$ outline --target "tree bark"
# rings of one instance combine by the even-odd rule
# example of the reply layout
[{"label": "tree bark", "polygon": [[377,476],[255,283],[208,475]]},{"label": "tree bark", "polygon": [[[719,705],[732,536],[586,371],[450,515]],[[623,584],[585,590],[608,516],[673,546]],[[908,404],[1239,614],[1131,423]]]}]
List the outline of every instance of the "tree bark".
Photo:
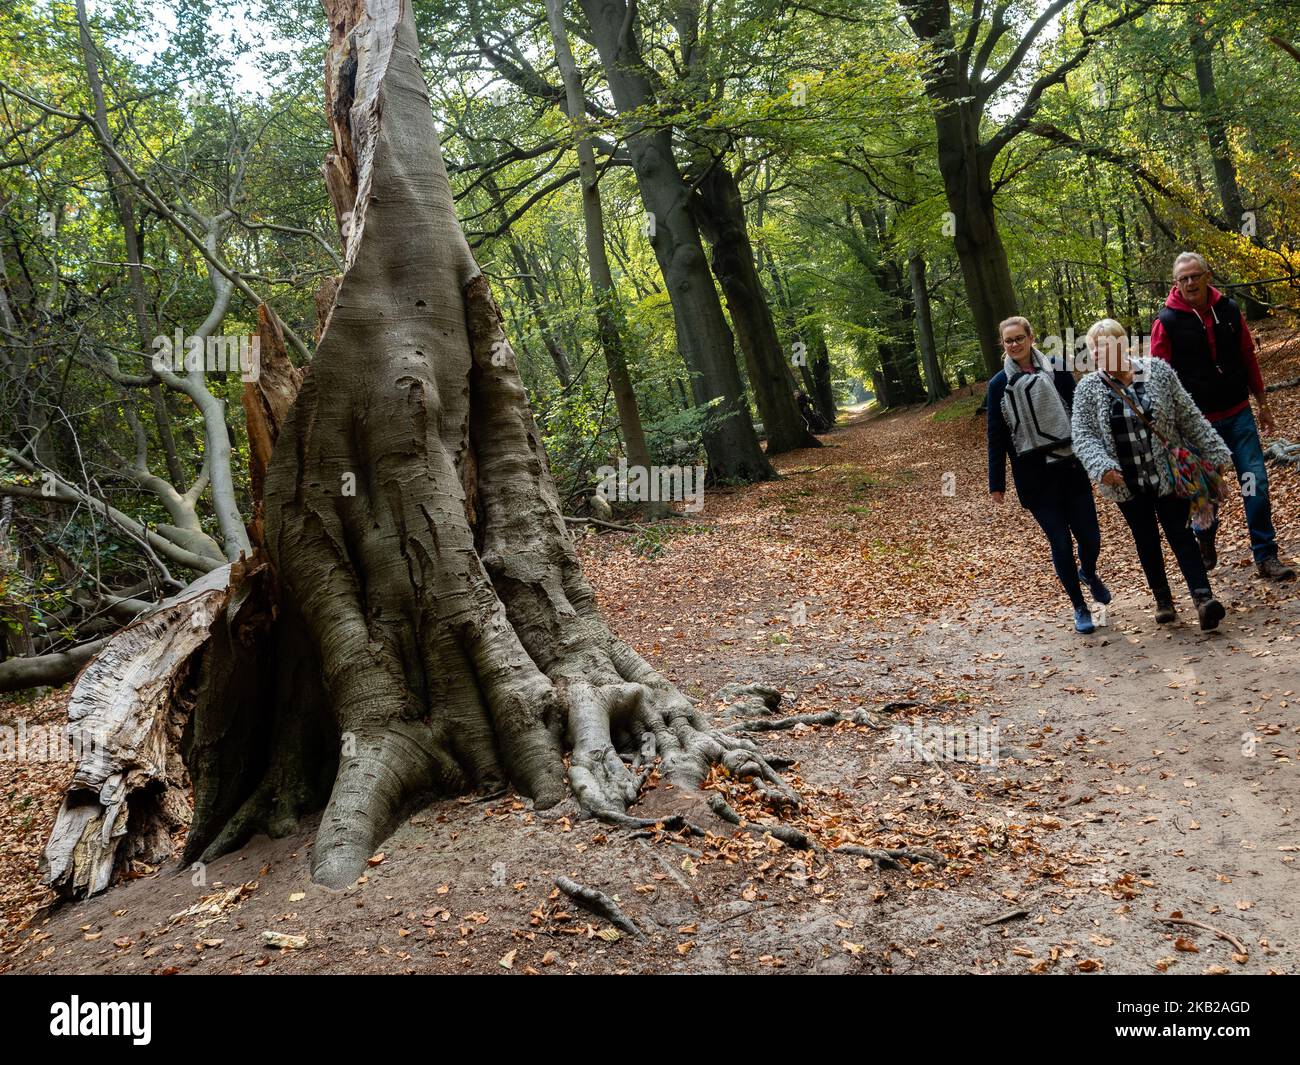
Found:
[{"label": "tree bark", "polygon": [[171,834],[189,821],[186,773],[180,757],[180,736],[188,709],[181,692],[195,655],[208,639],[208,630],[223,610],[232,582],[232,564],[205,575],[178,596],[113,637],[83,671],[71,695],[68,709],[70,738],[83,746],[73,780],[59,811],[41,862],[42,881],[64,894],[89,894],[104,890],[118,872],[135,859],[153,865],[172,854]]},{"label": "tree bark", "polygon": [[[1231,147],[1228,125],[1223,114],[1213,63],[1213,43],[1205,30],[1194,23],[1191,28],[1191,43],[1202,119],[1208,139],[1217,189],[1227,225],[1243,233],[1246,220],[1245,210]],[[1268,317],[1268,308],[1253,292],[1247,290],[1242,293],[1243,308],[1251,321]],[[1252,242],[1259,243],[1258,236],[1252,236]]]},{"label": "tree bark", "polygon": [[108,641],[104,639],[76,646],[64,651],[30,657],[10,658],[0,662],[0,692],[18,691],[35,687],[61,685],[75,676],[80,670]]},{"label": "tree bark", "polygon": [[[860,259],[873,276],[884,301],[884,327],[888,338],[878,343],[882,392],[881,405],[886,407],[906,405],[924,400],[925,392],[918,366],[918,349],[914,333],[912,294],[908,278],[900,264],[887,255],[887,219],[883,209],[878,209],[870,214],[859,204],[856,210],[865,240],[856,249]],[[876,244],[875,254],[870,254],[869,243],[873,236]]]},{"label": "tree bark", "polygon": [[485,173],[482,187],[487,192],[496,208],[500,223],[505,230],[503,234],[520,280],[523,285],[526,300],[536,320],[543,344],[551,358],[561,385],[566,388],[571,384],[573,376],[570,360],[556,333],[547,310],[544,298],[537,288],[538,270],[536,261],[530,261],[527,251],[508,226],[508,212],[495,177],[490,173]]},{"label": "tree bark", "polygon": [[915,309],[917,343],[920,350],[925,375],[928,402],[936,402],[946,397],[950,391],[943,374],[936,347],[924,257],[917,251],[909,257],[909,277]]},{"label": "tree bark", "polygon": [[806,428],[795,398],[795,384],[790,366],[782,350],[749,239],[740,190],[724,159],[709,160],[707,172],[699,183],[696,215],[713,250],[712,268],[724,294],[736,336],[746,360],[749,379],[764,426],[768,455],[822,445]]},{"label": "tree bark", "polygon": [[[604,218],[599,189],[594,149],[589,136],[579,135],[576,146],[579,164],[584,219],[585,243],[594,297],[598,331],[618,412],[629,464],[650,470],[651,460],[625,355],[618,295],[612,276],[606,249]],[[563,0],[546,0],[546,8],[558,64],[565,90],[565,112],[581,133],[585,123],[585,99],[576,63],[572,55],[563,13]],[[645,502],[642,510],[651,516],[661,516],[665,509],[663,502]]]},{"label": "tree bark", "polygon": [[991,164],[972,142],[977,127],[965,115],[936,115],[939,143],[939,158],[947,200],[955,218],[954,245],[962,272],[971,312],[979,338],[986,371],[996,373],[1001,364],[997,327],[1000,321],[1016,313],[1018,306],[1007,257],[997,226],[991,179]]},{"label": "tree bark", "polygon": [[[691,194],[674,156],[670,130],[636,125],[629,131],[626,142],[652,230],[650,240],[673,307],[678,344],[688,369],[695,406],[723,415],[721,422],[704,434],[710,477],[716,481],[756,481],[775,477],[754,431],[736,361],[733,338],[722,311],[690,205]],[[653,109],[656,100],[640,51],[635,8],[629,9],[624,0],[581,0],[616,106],[622,115]]]},{"label": "tree bark", "polygon": [[804,345],[805,358],[800,370],[816,407],[833,427],[837,417],[837,407],[833,386],[830,359],[823,326],[816,316],[815,309],[804,296],[795,297],[789,281],[778,268],[774,259],[769,258],[768,267],[791,334],[798,337]]},{"label": "tree bark", "polygon": [[[112,153],[106,150],[103,154],[109,194],[121,224],[127,263],[127,273],[140,350],[145,353],[152,350],[147,303],[143,274],[143,248],[137,226],[134,195],[131,183]],[[84,0],[75,0],[83,62],[94,105],[94,119],[106,141],[111,139],[107,119],[107,110],[94,42]],[[170,479],[175,486],[185,483],[186,478],[171,429],[171,418],[161,386],[155,381],[149,388],[159,439],[164,451]]]}]

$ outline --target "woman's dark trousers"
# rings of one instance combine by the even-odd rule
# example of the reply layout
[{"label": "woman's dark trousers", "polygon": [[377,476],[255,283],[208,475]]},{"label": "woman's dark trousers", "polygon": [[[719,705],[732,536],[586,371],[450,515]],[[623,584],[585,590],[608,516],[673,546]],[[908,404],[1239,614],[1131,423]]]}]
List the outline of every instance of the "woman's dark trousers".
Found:
[{"label": "woman's dark trousers", "polygon": [[1174,495],[1158,496],[1148,492],[1119,503],[1119,507],[1131,531],[1140,562],[1152,592],[1169,590],[1160,534],[1162,528],[1193,597],[1210,591],[1210,583],[1195,536],[1188,524],[1190,505],[1188,500]]},{"label": "woman's dark trousers", "polygon": [[[1101,536],[1091,488],[1081,490],[1050,492],[1030,510],[1049,540],[1054,569],[1073,605],[1080,608],[1086,605],[1080,585],[1079,570],[1087,577],[1094,577],[1100,550]],[[1079,551],[1077,563],[1075,556],[1075,542]]]}]

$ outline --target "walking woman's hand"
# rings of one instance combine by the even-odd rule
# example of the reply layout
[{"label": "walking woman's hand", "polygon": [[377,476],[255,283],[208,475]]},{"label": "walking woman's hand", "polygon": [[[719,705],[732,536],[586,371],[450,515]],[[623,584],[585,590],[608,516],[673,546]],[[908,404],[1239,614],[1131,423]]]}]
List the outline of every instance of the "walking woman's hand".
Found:
[{"label": "walking woman's hand", "polygon": [[1001,505],[1004,501],[1005,497],[1005,491],[992,491],[990,494],[991,498],[995,504]]},{"label": "walking woman's hand", "polygon": [[1113,469],[1109,469],[1102,476],[1101,483],[1108,486],[1116,488],[1123,487],[1124,483],[1123,477],[1119,470]]}]

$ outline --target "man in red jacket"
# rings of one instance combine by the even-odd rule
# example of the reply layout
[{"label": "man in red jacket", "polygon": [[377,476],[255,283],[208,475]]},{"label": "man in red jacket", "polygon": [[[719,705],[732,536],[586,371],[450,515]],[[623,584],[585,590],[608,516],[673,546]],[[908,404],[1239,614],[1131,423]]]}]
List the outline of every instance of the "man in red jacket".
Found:
[{"label": "man in red jacket", "polygon": [[[1171,363],[1184,387],[1230,449],[1241,486],[1253,557],[1259,576],[1276,581],[1293,580],[1296,572],[1279,560],[1268,489],[1268,476],[1259,433],[1249,400],[1253,394],[1259,409],[1259,423],[1267,433],[1275,428],[1256,354],[1254,340],[1237,304],[1212,286],[1212,274],[1204,258],[1196,252],[1184,252],[1175,259],[1173,271],[1175,283],[1152,328],[1150,353]],[[1198,536],[1207,570],[1218,564],[1215,542],[1218,527],[1217,513],[1213,526]]]}]

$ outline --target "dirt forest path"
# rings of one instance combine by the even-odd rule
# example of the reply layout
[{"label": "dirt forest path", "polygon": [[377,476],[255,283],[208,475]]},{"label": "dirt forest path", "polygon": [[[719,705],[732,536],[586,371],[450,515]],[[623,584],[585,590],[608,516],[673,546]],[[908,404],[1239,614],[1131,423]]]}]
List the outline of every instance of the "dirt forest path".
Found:
[{"label": "dirt forest path", "polygon": [[[397,830],[362,881],[338,894],[310,884],[307,871],[311,824],[287,840],[260,840],[201,871],[149,870],[100,897],[30,919],[35,860],[57,802],[57,771],[3,767],[5,797],[29,795],[23,824],[6,814],[12,848],[3,867],[8,923],[0,932],[0,969],[36,972],[722,972],[1300,972],[1297,803],[1300,754],[1300,585],[1267,586],[1253,576],[1238,506],[1226,515],[1216,587],[1229,612],[1218,633],[1200,634],[1185,600],[1176,625],[1157,627],[1119,516],[1103,502],[1103,572],[1117,596],[1094,636],[1074,635],[1033,520],[1013,504],[994,509],[986,494],[982,420],[971,396],[886,416],[854,415],[818,449],[781,457],[779,482],[707,495],[705,510],[651,534],[586,536],[581,547],[589,577],[613,626],[728,728],[746,720],[712,695],[727,684],[761,682],[783,692],[779,714],[859,713],[859,723],[801,725],[757,736],[804,799],[799,811],[778,810],[750,788],[719,773],[709,781],[750,822],[795,825],[814,846],[797,851],[758,830],[697,837],[664,831],[637,839],[561,810],[538,814],[512,796],[432,802]],[[905,729],[936,728],[997,739],[994,763],[920,762],[906,756]],[[620,936],[552,889],[561,874],[614,896],[647,938]],[[1292,559],[1300,545],[1300,474],[1273,473],[1279,539]],[[1300,441],[1300,388],[1276,393],[1281,436]],[[1276,351],[1265,372],[1274,379],[1297,374],[1295,350]],[[887,867],[844,846],[909,851]],[[267,933],[304,937],[296,949],[269,949]],[[653,788],[643,804],[651,812],[666,794]]]}]

